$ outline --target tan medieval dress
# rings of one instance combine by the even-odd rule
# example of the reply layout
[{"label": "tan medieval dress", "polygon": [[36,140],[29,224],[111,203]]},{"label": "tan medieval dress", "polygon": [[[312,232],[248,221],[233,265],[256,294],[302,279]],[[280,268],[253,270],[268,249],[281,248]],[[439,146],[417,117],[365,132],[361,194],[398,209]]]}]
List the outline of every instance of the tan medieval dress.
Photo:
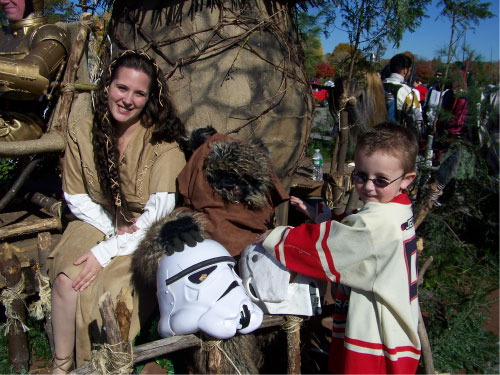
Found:
[{"label": "tan medieval dress", "polygon": [[[185,164],[185,158],[177,143],[168,143],[150,144],[151,130],[140,126],[129,142],[119,162],[119,171],[122,184],[122,189],[130,208],[137,217],[141,214],[146,203],[151,194],[162,192],[175,193],[175,183],[176,177]],[[123,287],[131,287],[130,282],[131,277],[130,268],[131,255],[115,256],[109,264],[105,266],[88,288],[78,294],[76,317],[76,361],[78,367],[90,359],[92,341],[98,341],[99,337],[90,336],[89,332],[100,332],[101,319],[98,307],[98,300],[102,294],[109,291],[114,300]],[[63,166],[63,191],[68,194],[88,194],[93,201],[108,209],[109,205],[105,201],[100,190],[94,162],[91,136],[92,118],[77,123],[70,124],[68,131],[68,141]],[[50,269],[50,276],[52,283],[58,274],[63,273],[74,281],[84,265],[74,266],[73,262],[105,238],[103,233],[91,225],[78,219],[69,223],[60,241],[51,254],[52,262]],[[155,291],[140,293],[134,291],[134,307],[129,336],[131,341],[140,330],[140,322],[148,316],[156,302]]]}]

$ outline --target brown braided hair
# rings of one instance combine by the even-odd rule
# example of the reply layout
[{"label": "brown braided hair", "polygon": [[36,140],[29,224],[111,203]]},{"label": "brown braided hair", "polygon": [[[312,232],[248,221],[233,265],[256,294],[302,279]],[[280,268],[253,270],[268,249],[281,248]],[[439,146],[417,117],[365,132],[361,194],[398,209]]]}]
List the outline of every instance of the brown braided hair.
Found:
[{"label": "brown braided hair", "polygon": [[141,115],[141,125],[146,128],[152,128],[152,134],[151,143],[181,141],[185,136],[185,128],[176,115],[167,96],[166,84],[163,73],[153,59],[143,52],[128,50],[113,60],[108,69],[104,71],[94,95],[95,101],[95,107],[92,130],[92,140],[94,155],[94,161],[101,190],[106,200],[110,203],[115,223],[118,227],[124,222],[131,222],[133,216],[121,189],[121,184],[118,166],[118,152],[116,131],[108,104],[108,93],[111,82],[115,79],[119,68],[125,67],[140,71],[146,74],[151,80],[148,100]]}]

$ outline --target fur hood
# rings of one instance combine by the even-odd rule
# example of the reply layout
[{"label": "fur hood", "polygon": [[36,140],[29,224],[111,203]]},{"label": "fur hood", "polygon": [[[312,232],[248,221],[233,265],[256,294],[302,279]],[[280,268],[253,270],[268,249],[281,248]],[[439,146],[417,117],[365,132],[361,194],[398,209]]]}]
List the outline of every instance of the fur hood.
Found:
[{"label": "fur hood", "polygon": [[191,217],[198,226],[200,233],[203,238],[207,238],[204,228],[204,219],[202,214],[187,210],[181,209],[175,210],[170,214],[159,220],[153,223],[146,233],[143,239],[139,244],[132,256],[131,268],[132,274],[132,281],[135,286],[139,288],[152,288],[156,291],[156,275],[159,261],[166,253],[163,245],[167,239],[161,236],[175,236],[179,233],[165,233],[162,229],[166,223],[175,221],[179,219],[187,216]]},{"label": "fur hood", "polygon": [[210,151],[204,162],[203,169],[208,182],[212,189],[221,195],[222,198],[230,202],[237,202],[247,204],[250,208],[257,209],[264,207],[267,203],[267,195],[273,186],[273,171],[270,160],[268,151],[262,143],[257,141],[242,142],[230,140],[226,142],[215,142],[210,145]]}]

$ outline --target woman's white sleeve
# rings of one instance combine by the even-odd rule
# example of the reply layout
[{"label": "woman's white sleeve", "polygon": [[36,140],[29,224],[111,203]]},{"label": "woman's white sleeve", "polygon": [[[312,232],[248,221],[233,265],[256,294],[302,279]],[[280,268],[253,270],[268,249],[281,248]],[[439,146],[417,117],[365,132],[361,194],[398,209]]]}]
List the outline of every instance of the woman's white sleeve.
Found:
[{"label": "woman's white sleeve", "polygon": [[112,237],[115,233],[115,228],[110,214],[99,204],[93,201],[88,194],[69,194],[65,192],[64,197],[71,212],[79,219],[93,226],[102,232],[108,237]]},{"label": "woman's white sleeve", "polygon": [[134,252],[140,242],[143,238],[148,228],[156,221],[162,218],[172,212],[175,206],[175,193],[160,192],[151,195],[144,208],[143,214],[139,216],[136,222],[137,230],[133,233],[127,233],[115,236],[94,246],[91,250],[94,255],[104,268],[110,262],[113,257],[128,255]]}]

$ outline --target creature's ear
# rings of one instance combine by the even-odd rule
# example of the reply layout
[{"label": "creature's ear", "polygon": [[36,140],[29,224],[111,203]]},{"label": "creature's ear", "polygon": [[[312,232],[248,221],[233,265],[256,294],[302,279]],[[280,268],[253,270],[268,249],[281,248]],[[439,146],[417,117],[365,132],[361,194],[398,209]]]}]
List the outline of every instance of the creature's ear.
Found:
[{"label": "creature's ear", "polygon": [[190,136],[184,143],[183,149],[187,160],[189,159],[195,150],[203,144],[213,135],[217,133],[216,129],[209,125],[202,128],[198,128],[192,131]]}]

